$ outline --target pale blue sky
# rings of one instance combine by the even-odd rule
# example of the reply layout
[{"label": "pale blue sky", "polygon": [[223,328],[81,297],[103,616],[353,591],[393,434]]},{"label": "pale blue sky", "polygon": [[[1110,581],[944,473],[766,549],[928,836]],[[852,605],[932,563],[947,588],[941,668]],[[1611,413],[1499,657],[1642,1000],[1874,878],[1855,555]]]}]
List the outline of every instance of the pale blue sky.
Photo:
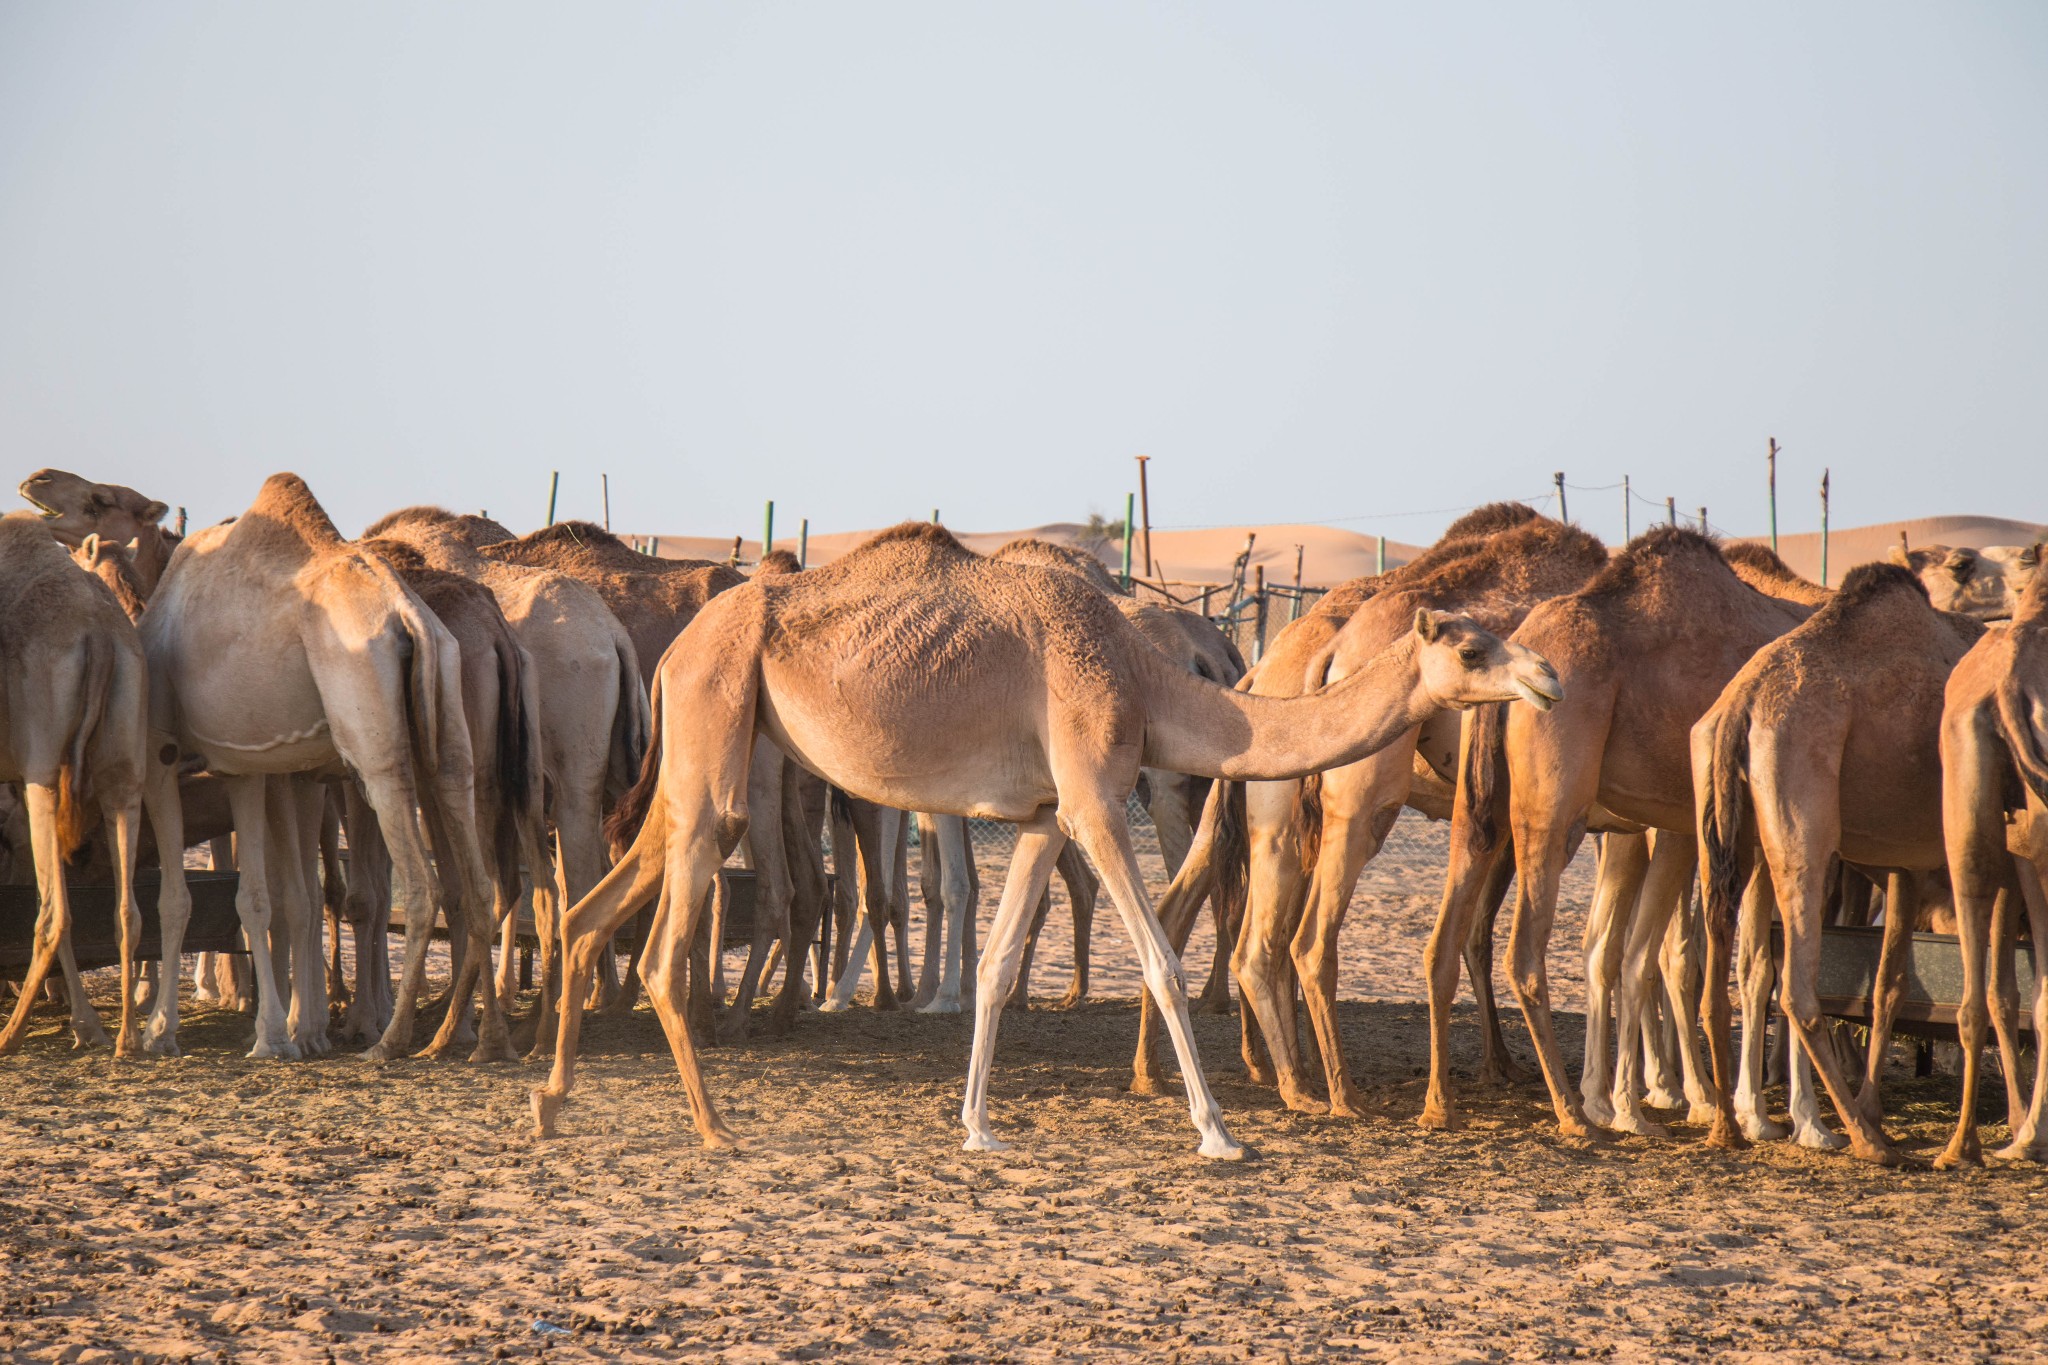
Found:
[{"label": "pale blue sky", "polygon": [[[302,472],[347,530],[412,501],[485,508],[522,529],[542,519],[548,469],[563,469],[562,515],[595,515],[598,471],[609,470],[621,528],[756,534],[763,498],[822,530],[878,525],[939,506],[953,525],[990,530],[1120,510],[1136,453],[1152,454],[1158,525],[1345,518],[1354,529],[1426,541],[1450,515],[1389,516],[1545,491],[1553,468],[1586,485],[1620,479],[1741,533],[1762,530],[1764,438],[1779,437],[1785,529],[1809,528],[1821,465],[1833,465],[1837,525],[1964,510],[2048,520],[2048,5],[2016,4],[1120,4],[517,5],[0,3],[0,431],[7,482],[46,462],[138,486],[209,521],[241,509],[267,471]],[[1619,530],[1616,495],[1595,493],[1571,508],[1603,535]]]}]

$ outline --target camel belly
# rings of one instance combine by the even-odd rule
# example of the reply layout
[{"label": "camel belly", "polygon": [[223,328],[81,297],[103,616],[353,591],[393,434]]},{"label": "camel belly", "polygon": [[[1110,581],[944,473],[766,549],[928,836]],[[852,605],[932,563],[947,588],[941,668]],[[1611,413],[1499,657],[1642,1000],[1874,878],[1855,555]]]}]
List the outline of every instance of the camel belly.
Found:
[{"label": "camel belly", "polygon": [[262,671],[255,660],[229,658],[214,666],[179,670],[177,694],[179,747],[202,756],[213,771],[238,774],[303,772],[338,762],[324,706],[308,669],[272,666]]}]

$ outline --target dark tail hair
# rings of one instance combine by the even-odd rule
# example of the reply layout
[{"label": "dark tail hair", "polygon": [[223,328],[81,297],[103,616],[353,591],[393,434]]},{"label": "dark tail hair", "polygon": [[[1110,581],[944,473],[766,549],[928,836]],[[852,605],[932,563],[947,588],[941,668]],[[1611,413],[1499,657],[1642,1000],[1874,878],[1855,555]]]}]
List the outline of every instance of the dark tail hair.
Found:
[{"label": "dark tail hair", "polygon": [[72,740],[71,751],[58,776],[58,833],[60,858],[67,860],[83,845],[93,826],[93,817],[87,808],[91,795],[89,747],[110,700],[116,659],[104,640],[89,637],[86,643],[86,667],[80,719]]},{"label": "dark tail hair", "polygon": [[1318,772],[1309,774],[1300,780],[1295,811],[1297,840],[1301,867],[1305,874],[1312,873],[1319,859],[1323,823],[1322,774]]},{"label": "dark tail hair", "polygon": [[1219,781],[1217,845],[1215,854],[1213,902],[1218,917],[1233,928],[1233,936],[1241,930],[1248,893],[1248,861],[1249,847],[1245,786],[1240,782]]},{"label": "dark tail hair", "polygon": [[606,787],[608,797],[618,797],[635,782],[636,773],[644,777],[643,766],[650,749],[653,724],[649,691],[641,683],[636,654],[629,637],[621,629],[615,643],[615,655],[620,672],[618,703],[615,709]]},{"label": "dark tail hair", "polygon": [[1468,804],[1471,834],[1479,854],[1492,853],[1500,839],[1499,806],[1506,779],[1505,721],[1508,703],[1487,703],[1472,707],[1465,722],[1468,727],[1459,786]]},{"label": "dark tail hair", "polygon": [[1709,922],[1731,927],[1742,888],[1741,830],[1746,812],[1742,780],[1748,755],[1749,715],[1747,705],[1735,705],[1721,713],[1713,739],[1713,752],[1708,799],[1698,815],[1704,865],[1702,882],[1703,908]]},{"label": "dark tail hair", "polygon": [[[617,801],[604,827],[608,848],[616,862],[637,838],[652,805],[660,774],[662,748],[660,708],[653,709],[648,738],[641,756],[638,778]],[[632,681],[637,688],[637,674]]]}]

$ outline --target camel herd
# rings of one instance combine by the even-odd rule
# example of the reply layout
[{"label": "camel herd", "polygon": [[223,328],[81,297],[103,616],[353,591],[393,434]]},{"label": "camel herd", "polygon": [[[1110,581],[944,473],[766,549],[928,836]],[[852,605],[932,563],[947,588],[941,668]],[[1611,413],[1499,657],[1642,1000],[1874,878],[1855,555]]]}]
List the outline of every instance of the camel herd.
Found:
[{"label": "camel herd", "polygon": [[[1205,1156],[1241,1156],[1203,1074],[1180,956],[1202,904],[1216,913],[1219,959],[1197,1004],[1220,1009],[1237,981],[1245,1065],[1293,1110],[1359,1115],[1335,1010],[1340,931],[1356,882],[1406,806],[1452,824],[1439,922],[1421,956],[1432,1027],[1425,1126],[1457,1125],[1447,1043],[1461,973],[1481,1003],[1482,1084],[1513,1075],[1492,999],[1494,919],[1513,887],[1506,966],[1564,1135],[1669,1132],[1648,1110],[1683,1108],[1719,1146],[1788,1135],[1763,1105],[1772,919],[1784,924],[1779,996],[1790,1034],[1790,1137],[1890,1163],[1878,1090],[1914,928],[1951,914],[1964,954],[1962,1114],[1942,1164],[1982,1160],[1973,1116],[1987,1025],[1997,1030],[2017,1157],[2047,1157],[2048,1050],[2022,1087],[2012,947],[2048,935],[2048,590],[2037,551],[1901,550],[1828,589],[1801,580],[1767,551],[1662,526],[1618,549],[1515,503],[1478,508],[1411,564],[1341,586],[1278,635],[1252,669],[1202,616],[1130,598],[1092,557],[1031,540],[978,556],[936,525],[900,525],[822,569],[773,553],[754,570],[646,557],[585,522],[518,537],[487,517],[408,507],[345,540],[297,476],[272,476],[244,514],[180,540],[162,528],[163,502],[51,469],[21,484],[34,509],[0,519],[0,776],[12,794],[6,855],[40,890],[34,952],[0,1043],[18,1049],[32,1008],[61,968],[79,1040],[102,1037],[70,952],[66,873],[118,886],[122,981],[116,1055],[176,1053],[188,847],[230,836],[256,1012],[252,1057],[304,1057],[359,1042],[379,1061],[411,1053],[416,1020],[440,1012],[429,1055],[553,1056],[531,1108],[542,1136],[556,1130],[588,1008],[630,1009],[643,983],[708,1144],[733,1143],[698,1066],[700,1044],[850,1005],[871,972],[876,1005],[974,1012],[963,1116],[969,1150],[998,1150],[987,1098],[998,1021],[1026,978],[1057,870],[1073,892],[1077,1000],[1086,994],[1088,912],[1106,889],[1144,969],[1134,1090],[1164,1087],[1155,1039],[1164,1022]],[[1574,1085],[1554,1033],[1546,972],[1561,871],[1597,835],[1585,1057]],[[1848,1057],[1817,995],[1821,928],[1881,906],[1885,927],[1870,1045]],[[1017,848],[981,950],[969,817],[1013,822]],[[737,855],[755,872],[753,939],[737,983],[724,979],[718,871]],[[1173,880],[1155,914],[1124,813],[1134,788],[1148,801]],[[137,862],[155,863],[162,963],[138,964]],[[905,849],[916,826],[927,916],[920,974],[911,980]],[[530,917],[540,950],[539,999],[519,1020],[514,927]],[[429,934],[447,924],[455,973],[439,1007],[423,1003]],[[396,993],[387,948],[394,904],[406,912]],[[612,941],[639,916],[643,929],[622,979]],[[1847,1133],[1827,1127],[1815,1076]],[[2048,1029],[2045,973],[2034,1028]]]}]

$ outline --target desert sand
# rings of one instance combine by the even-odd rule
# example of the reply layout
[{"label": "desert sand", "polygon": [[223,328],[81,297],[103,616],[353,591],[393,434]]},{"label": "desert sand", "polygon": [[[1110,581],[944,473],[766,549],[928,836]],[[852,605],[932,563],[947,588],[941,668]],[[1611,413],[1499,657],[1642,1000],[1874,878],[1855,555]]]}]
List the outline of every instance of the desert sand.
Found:
[{"label": "desert sand", "polygon": [[[1105,906],[1094,1004],[1006,1016],[991,1095],[1008,1154],[963,1154],[957,1121],[969,1020],[857,1009],[709,1053],[708,1077],[748,1151],[703,1151],[652,1014],[592,1020],[562,1139],[531,1141],[525,1099],[538,1065],[243,1061],[248,1021],[216,1011],[189,1018],[183,1059],[126,1064],[68,1053],[54,1014],[0,1070],[0,1357],[44,1360],[1044,1360],[1106,1356],[1190,1360],[1664,1358],[1979,1358],[2036,1353],[2048,1324],[2048,1284],[2030,1258],[2048,1227],[2041,1171],[1884,1171],[1775,1144],[1738,1156],[1704,1151],[1694,1139],[1562,1143],[1539,1084],[1467,1093],[1470,1127],[1449,1136],[1417,1128],[1427,1038],[1415,978],[1441,866],[1442,830],[1409,816],[1361,887],[1346,935],[1343,1023],[1356,1076],[1378,1108],[1366,1122],[1293,1116],[1241,1076],[1232,1017],[1196,1020],[1205,1061],[1234,1129],[1257,1153],[1242,1165],[1201,1161],[1181,1103],[1126,1094],[1136,978]],[[1893,1129],[1923,1158],[1952,1122],[1955,1079],[1894,1068]],[[1577,1002],[1576,948],[1589,881],[1583,856],[1569,878],[1554,958],[1561,1002]],[[1066,984],[1051,943],[1036,984],[1042,1003]],[[1469,1007],[1457,1033],[1462,1071],[1477,1061]],[[1580,1046],[1574,1014],[1564,1020],[1568,1056]]]}]

